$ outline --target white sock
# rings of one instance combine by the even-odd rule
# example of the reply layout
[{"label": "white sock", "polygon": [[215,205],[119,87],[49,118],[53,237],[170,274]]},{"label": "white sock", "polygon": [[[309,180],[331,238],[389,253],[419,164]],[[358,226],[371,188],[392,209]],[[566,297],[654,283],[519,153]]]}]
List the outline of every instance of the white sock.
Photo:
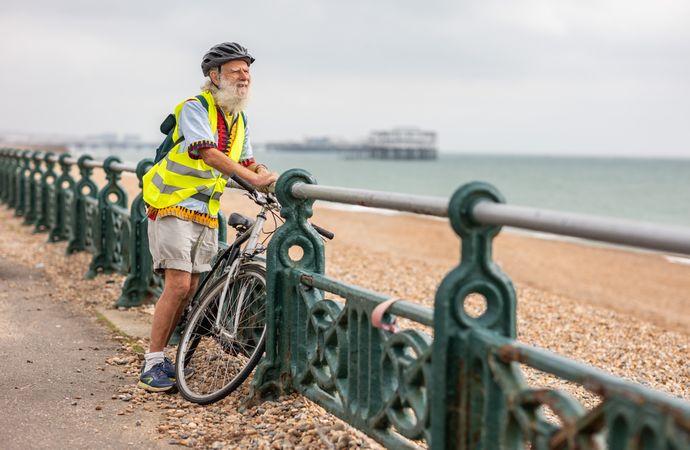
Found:
[{"label": "white sock", "polygon": [[149,371],[154,365],[164,362],[164,351],[158,352],[150,352],[145,354],[145,365],[144,372]]}]

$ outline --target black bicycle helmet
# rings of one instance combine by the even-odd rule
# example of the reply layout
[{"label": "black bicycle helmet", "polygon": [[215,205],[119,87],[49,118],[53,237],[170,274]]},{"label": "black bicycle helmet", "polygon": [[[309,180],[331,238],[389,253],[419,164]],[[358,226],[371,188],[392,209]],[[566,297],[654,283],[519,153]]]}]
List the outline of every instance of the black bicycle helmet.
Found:
[{"label": "black bicycle helmet", "polygon": [[218,67],[231,60],[244,59],[251,65],[255,60],[248,52],[246,48],[239,44],[234,42],[226,42],[213,46],[204,56],[201,65],[202,71],[204,76],[208,76],[211,69]]}]

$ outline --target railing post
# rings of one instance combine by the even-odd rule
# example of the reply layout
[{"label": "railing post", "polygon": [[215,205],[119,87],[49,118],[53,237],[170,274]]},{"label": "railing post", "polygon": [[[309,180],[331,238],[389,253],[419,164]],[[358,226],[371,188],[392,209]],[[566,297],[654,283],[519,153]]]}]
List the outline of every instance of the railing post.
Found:
[{"label": "railing post", "polygon": [[16,208],[18,200],[17,199],[18,195],[17,191],[18,181],[20,175],[21,161],[20,151],[12,149],[8,150],[11,157],[11,167],[9,171],[7,204],[11,208]]},{"label": "railing post", "polygon": [[9,149],[3,148],[0,151],[0,164],[2,164],[2,167],[0,167],[0,201],[3,203],[8,203],[9,199],[9,181],[11,169],[15,165]]},{"label": "railing post", "polygon": [[73,197],[73,193],[75,182],[70,173],[71,169],[71,165],[67,161],[70,157],[69,153],[64,153],[59,156],[58,160],[61,170],[61,174],[56,180],[53,191],[55,196],[54,209],[51,215],[52,226],[48,241],[53,242],[63,241],[69,238],[69,232],[68,223],[73,209],[67,205],[72,206],[71,200]]},{"label": "railing post", "polygon": [[49,215],[54,206],[51,201],[50,188],[57,178],[54,168],[55,164],[51,159],[55,154],[52,152],[47,152],[43,154],[43,160],[45,164],[45,170],[41,175],[40,183],[38,184],[37,199],[37,213],[33,232],[37,233],[46,231],[50,228]]},{"label": "railing post", "polygon": [[18,171],[18,177],[16,183],[16,201],[15,216],[24,216],[27,206],[26,197],[27,199],[26,191],[29,181],[31,171],[30,164],[30,151],[27,150],[22,152],[20,169]]},{"label": "railing post", "polygon": [[[304,346],[306,339],[301,339],[297,336],[290,338],[280,335],[281,331],[287,329],[305,332],[308,314],[301,302],[291,303],[289,307],[284,307],[286,301],[294,295],[301,284],[298,279],[290,279],[290,269],[301,268],[309,272],[323,274],[325,270],[325,256],[322,239],[306,220],[313,215],[312,206],[315,200],[295,198],[292,194],[292,185],[298,182],[316,185],[316,180],[306,171],[299,169],[292,169],[282,174],[277,182],[276,193],[282,207],[281,215],[287,220],[274,234],[269,244],[267,254],[266,354],[257,368],[252,385],[252,396],[256,398],[275,395],[284,391],[292,384],[291,359],[306,365],[306,350],[299,345]],[[302,248],[303,257],[297,261],[290,258],[288,251],[292,246]],[[293,350],[303,355],[305,359],[292,354]],[[293,344],[300,348],[292,348]]]},{"label": "railing post", "polygon": [[218,243],[227,243],[227,221],[223,213],[219,211],[218,216]]},{"label": "railing post", "polygon": [[6,149],[10,164],[10,168],[8,170],[8,178],[6,182],[7,192],[6,201],[7,205],[11,208],[15,207],[14,203],[16,198],[16,186],[17,172],[21,162],[19,158],[19,151],[14,149]]},{"label": "railing post", "polygon": [[[94,233],[93,239],[95,251],[86,278],[94,278],[100,270],[107,274],[115,272],[119,269],[113,261],[121,233],[116,232],[116,223],[112,206],[116,205],[122,208],[127,208],[127,195],[119,183],[122,174],[112,168],[112,164],[122,162],[119,158],[110,155],[102,164],[106,175],[107,183],[98,193],[98,208],[97,219],[99,223],[100,233]],[[111,197],[115,197],[114,202]]]},{"label": "railing post", "polygon": [[8,149],[4,148],[0,148],[0,164],[2,165],[0,168],[0,203],[7,203],[8,199],[8,180],[12,162],[10,157],[8,153]]},{"label": "railing post", "polygon": [[36,222],[40,205],[39,206],[40,199],[38,191],[40,190],[40,184],[39,180],[41,176],[41,151],[34,151],[31,156],[31,160],[33,163],[33,168],[29,174],[29,178],[25,180],[26,184],[25,191],[25,203],[24,224],[33,224]]},{"label": "railing post", "polygon": [[11,169],[12,165],[12,160],[8,154],[8,150],[4,148],[0,148],[0,165],[1,163],[0,172],[0,202],[4,203],[8,203],[8,196],[9,192],[8,185],[9,173]]},{"label": "railing post", "polygon": [[[147,296],[153,274],[152,265],[152,259],[149,249],[147,230],[148,226],[148,221],[143,198],[143,192],[140,192],[132,203],[130,213],[131,234],[129,243],[130,247],[130,256],[129,273],[122,288],[122,292],[116,303],[116,306],[128,307],[139,306]],[[149,158],[138,162],[136,172],[140,190],[142,186],[143,175],[153,166],[153,161]]]},{"label": "railing post", "polygon": [[[434,337],[432,359],[432,372],[434,376],[431,393],[432,448],[465,449],[498,449],[504,447],[498,438],[506,426],[507,410],[504,397],[488,366],[488,349],[475,336],[477,332],[487,331],[509,338],[516,338],[516,297],[512,283],[492,260],[492,241],[500,230],[500,226],[483,226],[474,222],[471,216],[472,207],[479,201],[504,202],[502,195],[493,187],[484,183],[475,182],[462,186],[450,199],[449,216],[452,227],[462,240],[461,264],[447,275],[438,288],[434,308]],[[485,300],[485,310],[478,316],[468,312],[466,303],[471,295]]]},{"label": "railing post", "polygon": [[91,225],[86,223],[86,198],[96,198],[98,189],[95,183],[91,178],[93,169],[86,166],[86,162],[93,159],[90,155],[82,155],[78,160],[77,164],[80,172],[80,179],[74,187],[72,200],[73,206],[71,213],[70,224],[70,241],[66,250],[69,255],[78,251],[82,251],[86,249],[86,228]]}]

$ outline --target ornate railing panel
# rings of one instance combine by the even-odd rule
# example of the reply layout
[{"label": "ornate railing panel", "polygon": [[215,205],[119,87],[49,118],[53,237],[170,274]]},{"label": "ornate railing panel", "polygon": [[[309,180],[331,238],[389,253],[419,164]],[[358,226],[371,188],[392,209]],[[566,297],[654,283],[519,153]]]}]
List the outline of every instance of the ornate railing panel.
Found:
[{"label": "ornate railing panel", "polygon": [[[657,449],[681,449],[690,448],[690,409],[688,403],[667,395],[614,377],[601,371],[544,350],[527,346],[513,341],[501,341],[485,333],[477,332],[476,339],[487,352],[490,372],[497,381],[508,402],[508,423],[501,441],[523,440],[537,444],[535,448],[621,449],[626,448]],[[589,411],[569,394],[559,390],[529,388],[520,376],[519,364],[539,370],[580,386],[599,396],[601,402]],[[556,423],[546,420],[543,413],[548,410],[558,419]]]},{"label": "ornate railing panel", "polygon": [[[471,183],[460,188],[445,207],[436,200],[423,207],[398,194],[381,195],[374,206],[401,205],[401,209],[447,216],[462,242],[460,264],[449,272],[437,290],[433,311],[407,302],[396,302],[389,311],[423,325],[433,326],[433,340],[425,333],[412,329],[394,333],[371,326],[372,311],[388,297],[324,276],[325,260],[321,239],[308,224],[316,189],[314,178],[302,170],[291,170],[281,176],[276,190],[287,222],[274,235],[268,249],[267,324],[267,347],[252,384],[254,400],[293,390],[301,393],[392,449],[427,445],[433,448],[492,449],[512,448],[555,449],[690,449],[690,404],[606,374],[598,370],[551,353],[516,343],[516,294],[509,279],[492,260],[492,241],[500,230],[500,223],[483,224],[472,215],[479,205],[486,216],[504,214],[484,206],[503,203],[502,195],[494,188],[484,183]],[[524,380],[521,365],[584,388],[600,399],[599,405],[586,409],[573,395],[556,389],[530,387]],[[687,232],[669,230],[664,242],[647,240],[648,248],[684,248]],[[334,201],[348,196],[343,188],[324,187],[318,198]],[[372,203],[375,194],[352,190],[351,203]],[[617,240],[645,234],[641,227],[622,227]],[[483,297],[486,306],[479,314],[469,308],[470,298]],[[300,247],[303,257],[294,259],[289,256],[291,247]]]},{"label": "ornate railing panel", "polygon": [[[130,250],[128,275],[123,286],[122,293],[116,304],[123,307],[135,306],[140,303],[140,299],[149,294],[159,296],[162,291],[163,281],[161,277],[153,273],[151,256],[148,250],[147,219],[144,201],[140,192],[132,203],[130,214],[130,229],[128,246]],[[136,172],[139,182],[139,186],[141,189],[143,176],[153,164],[152,160],[147,159],[142,161],[137,165]]]},{"label": "ornate railing panel", "polygon": [[96,199],[98,188],[95,183],[91,178],[94,169],[87,164],[94,159],[88,155],[82,155],[77,162],[80,174],[80,179],[74,186],[72,198],[70,200],[73,209],[70,211],[69,241],[66,253],[70,254],[78,251],[82,251],[93,248],[87,246],[87,241],[86,234],[89,229],[89,235],[92,235],[93,222],[88,220],[94,216],[93,212],[87,216],[87,199],[91,199],[91,205],[97,205]]},{"label": "ornate railing panel", "polygon": [[[134,168],[124,164],[116,157],[111,157],[102,162],[96,161],[89,155],[82,155],[76,160],[66,153],[58,155],[37,151],[0,149],[0,201],[15,210],[15,215],[24,216],[24,223],[33,225],[36,232],[48,232],[48,242],[67,241],[67,254],[88,250],[93,256],[86,277],[94,277],[99,273],[119,273],[127,276],[116,305],[128,307],[140,305],[144,299],[151,296],[158,297],[163,290],[163,278],[152,271],[151,255],[148,248],[147,219],[144,203],[140,192],[128,209],[127,193],[120,184],[122,171],[136,172],[140,187],[143,174],[154,164],[150,159],[143,160]],[[102,168],[106,176],[106,183],[100,190],[92,178],[94,168]],[[223,215],[219,213],[219,242],[224,245],[227,237],[226,223]],[[75,164],[79,170],[79,179],[72,178],[71,171]],[[56,163],[60,169],[59,176],[55,170]]]},{"label": "ornate railing panel", "polygon": [[21,163],[16,181],[15,199],[14,207],[16,216],[22,216],[26,213],[27,205],[26,201],[27,197],[26,190],[28,185],[31,171],[30,166],[30,151],[25,151],[21,153]]},{"label": "ornate railing panel", "polygon": [[[433,331],[433,336],[412,328],[397,332],[372,326],[372,313],[388,296],[325,277],[325,258],[322,240],[308,223],[318,186],[307,172],[293,169],[280,178],[277,191],[286,221],[270,241],[267,258],[267,349],[252,384],[255,399],[290,390],[298,391],[391,448],[412,448],[425,445],[435,448],[498,449],[503,448],[566,449],[690,449],[690,405],[685,401],[627,382],[580,363],[516,342],[516,298],[511,282],[492,261],[492,242],[503,223],[542,231],[571,230],[572,235],[595,238],[599,235],[618,243],[643,242],[642,247],[690,253],[690,232],[660,227],[651,233],[643,226],[617,223],[613,235],[609,221],[557,216],[540,210],[530,218],[528,209],[503,205],[501,194],[488,184],[472,183],[461,187],[447,204],[434,198],[425,203],[405,195],[392,194],[378,197],[367,192],[326,187],[319,198],[340,201],[350,195],[358,202],[447,217],[463,243],[460,263],[447,274],[437,291],[433,310],[399,300],[388,311]],[[119,181],[121,170],[130,170],[113,157],[100,164],[87,155],[74,162],[67,154],[57,158],[36,152],[1,149],[0,154],[0,199],[32,226],[44,219],[50,241],[68,239],[68,253],[88,249],[94,253],[90,272],[128,272],[119,305],[136,306],[150,292],[159,292],[163,281],[152,273],[146,238],[146,216],[140,194],[129,209]],[[597,406],[586,408],[571,394],[557,389],[532,387],[525,381],[521,367],[537,370],[586,389],[601,399]],[[466,307],[469,297],[483,296],[487,308],[477,316]],[[100,191],[91,178],[93,167],[104,167],[107,183]],[[152,163],[147,160],[136,166],[139,181]],[[69,178],[69,166],[76,163],[80,171],[79,181]],[[292,259],[290,248],[299,246],[304,256]],[[62,166],[59,178],[51,169],[56,161]]]},{"label": "ornate railing panel", "polygon": [[55,198],[54,194],[51,199],[51,192],[54,193],[55,189],[55,181],[58,177],[54,171],[55,162],[52,160],[54,154],[49,152],[42,155],[43,162],[45,166],[45,170],[40,175],[40,181],[37,187],[36,194],[36,203],[37,207],[34,231],[35,233],[48,231],[51,227],[50,221],[51,205],[54,205]]},{"label": "ornate railing panel", "polygon": [[25,199],[24,203],[25,209],[24,214],[24,224],[35,224],[40,206],[40,200],[41,157],[41,152],[36,151],[31,154],[30,160],[33,164],[33,165],[28,176],[24,181],[25,185],[24,197]]},{"label": "ornate railing panel", "polygon": [[88,196],[84,196],[82,200],[84,211],[84,221],[86,225],[84,228],[84,244],[85,250],[95,255],[87,274],[87,278],[92,278],[96,276],[96,269],[103,266],[102,258],[101,245],[102,241],[101,234],[102,218],[105,212],[100,210],[98,199]]},{"label": "ornate railing panel", "polygon": [[110,156],[103,163],[103,168],[106,174],[107,183],[98,193],[96,202],[87,198],[87,221],[94,224],[92,229],[86,231],[86,243],[91,252],[95,255],[86,276],[93,279],[100,270],[105,274],[116,272],[126,273],[129,262],[122,252],[122,242],[128,242],[130,231],[129,221],[130,215],[126,209],[127,205],[127,195],[120,184],[121,172],[112,169],[113,164],[122,162],[116,157]]},{"label": "ornate railing panel", "polygon": [[51,224],[50,228],[49,241],[54,242],[63,241],[68,239],[70,235],[71,225],[71,217],[73,193],[75,182],[70,173],[72,165],[68,162],[69,154],[60,154],[58,160],[62,174],[57,178],[53,187],[53,192],[55,193],[54,210],[51,216]]},{"label": "ornate railing panel", "polygon": [[[416,448],[421,441],[430,439],[431,338],[418,330],[407,330],[394,334],[371,326],[372,312],[386,297],[356,286],[345,284],[324,276],[325,260],[322,240],[307,223],[313,201],[298,201],[289,194],[289,185],[298,181],[313,183],[313,179],[304,171],[291,171],[289,181],[282,183],[277,195],[283,207],[281,214],[288,220],[272,237],[267,258],[269,268],[268,297],[275,300],[267,303],[267,345],[266,356],[258,368],[253,387],[257,395],[265,396],[291,389],[296,390],[391,448]],[[410,307],[411,312],[400,314],[428,326],[432,324],[431,309]],[[303,256],[297,262],[288,255],[292,246],[302,248]],[[327,298],[329,292],[346,300],[342,303]]]}]

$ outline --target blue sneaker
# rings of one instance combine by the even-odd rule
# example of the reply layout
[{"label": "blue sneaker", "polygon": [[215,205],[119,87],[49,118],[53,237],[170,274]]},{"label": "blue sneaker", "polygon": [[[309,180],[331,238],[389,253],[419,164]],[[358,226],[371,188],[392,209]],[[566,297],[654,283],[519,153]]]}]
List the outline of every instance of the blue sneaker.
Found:
[{"label": "blue sneaker", "polygon": [[[176,381],[176,377],[175,366],[173,362],[166,356],[162,364],[162,369],[166,374],[172,381]],[[185,378],[189,378],[194,374],[194,370],[188,367],[184,369]]]},{"label": "blue sneaker", "polygon": [[159,363],[154,366],[148,371],[141,373],[139,380],[138,386],[150,392],[163,392],[172,389],[175,385],[175,381],[170,379],[163,367],[163,363]]}]

